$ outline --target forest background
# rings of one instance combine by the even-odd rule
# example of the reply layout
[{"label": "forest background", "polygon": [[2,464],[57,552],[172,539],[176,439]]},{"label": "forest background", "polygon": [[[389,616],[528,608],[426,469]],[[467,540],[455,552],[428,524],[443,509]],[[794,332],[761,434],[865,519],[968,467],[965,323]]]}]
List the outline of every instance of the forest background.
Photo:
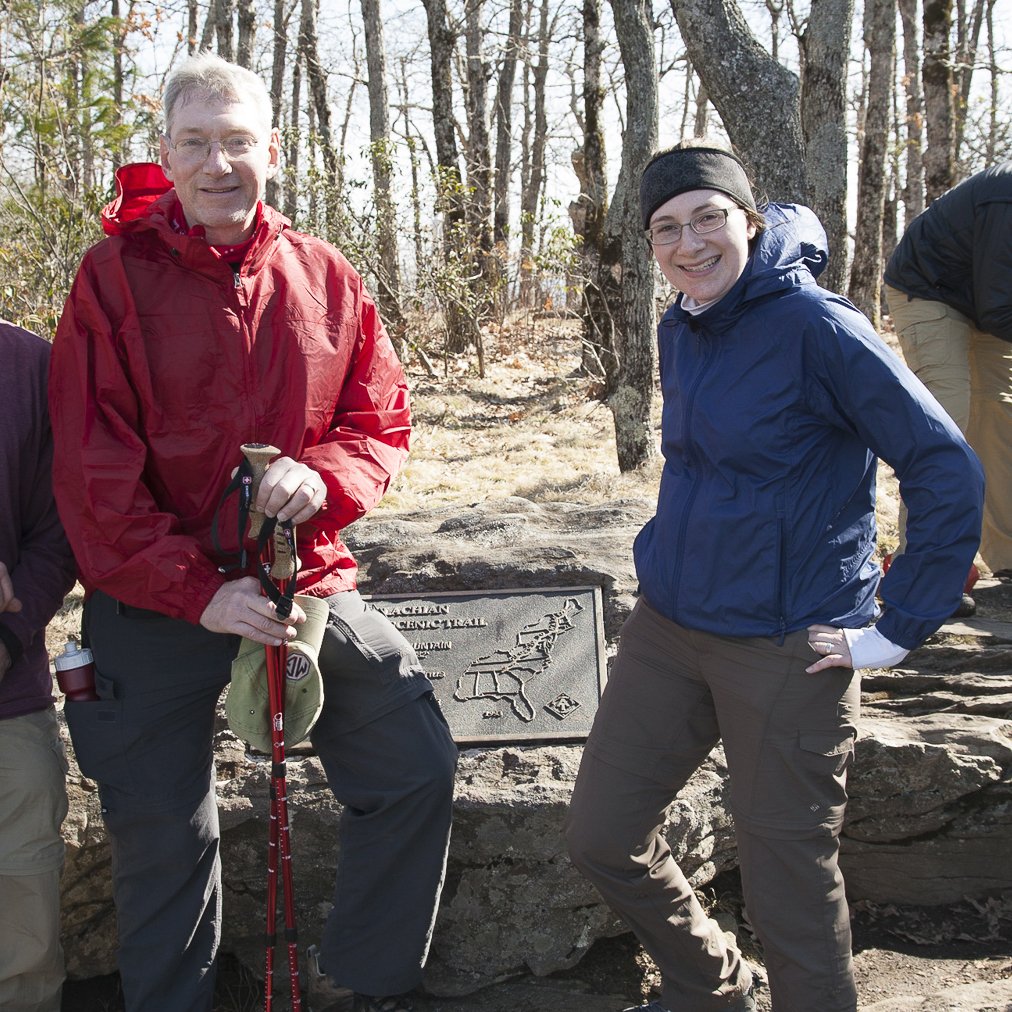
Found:
[{"label": "forest background", "polygon": [[129,161],[157,159],[161,92],[167,72],[189,52],[210,48],[255,70],[268,82],[284,148],[284,168],[267,197],[301,228],[332,240],[365,275],[402,357],[434,376],[463,360],[483,377],[488,334],[517,312],[569,313],[581,319],[582,372],[596,380],[587,388],[612,410],[619,468],[633,470],[657,452],[651,410],[655,381],[654,325],[664,294],[638,219],[637,180],[652,151],[690,133],[727,135],[751,167],[759,193],[812,206],[826,225],[832,256],[822,284],[846,294],[880,325],[882,266],[902,229],[930,200],[971,173],[1012,157],[1012,0],[494,0],[0,0],[0,315],[50,338],[83,251],[101,236],[98,210],[113,195],[115,168]]}]

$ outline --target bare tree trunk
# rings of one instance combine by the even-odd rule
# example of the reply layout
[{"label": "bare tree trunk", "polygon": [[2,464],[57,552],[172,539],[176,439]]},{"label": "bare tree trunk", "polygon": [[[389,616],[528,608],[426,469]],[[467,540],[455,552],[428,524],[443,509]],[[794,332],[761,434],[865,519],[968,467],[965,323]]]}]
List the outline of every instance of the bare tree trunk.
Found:
[{"label": "bare tree trunk", "polygon": [[[281,124],[283,103],[283,92],[287,50],[287,29],[292,10],[285,11],[285,0],[274,0],[272,73],[270,90],[272,110],[272,125],[280,128]],[[281,177],[279,173],[266,182],[266,199],[268,204],[278,207],[281,199]],[[293,107],[293,115],[297,123],[298,107]]]},{"label": "bare tree trunk", "polygon": [[921,59],[917,11],[918,0],[899,0],[899,8],[903,30],[905,106],[905,185],[903,191],[904,213],[904,229],[924,208],[923,121],[924,102],[923,97]]},{"label": "bare tree trunk", "polygon": [[[118,24],[117,32],[118,44],[113,47],[113,103],[117,126],[121,126],[123,122],[124,96],[124,78],[123,55],[126,40],[127,30],[126,24],[120,21],[121,11],[119,0],[111,0],[111,15]],[[116,160],[118,164],[124,164],[128,159],[128,145],[125,139],[116,144]]]},{"label": "bare tree trunk", "polygon": [[[532,13],[528,5],[528,22],[525,29],[521,103],[523,114],[520,142],[520,190],[521,196],[528,191],[532,170],[532,148],[534,128],[533,102],[531,97],[533,70],[530,53],[531,47],[531,31],[529,20]],[[522,201],[521,202],[521,246],[524,244]]]},{"label": "bare tree trunk", "polygon": [[454,38],[448,26],[445,0],[423,0],[427,15],[432,83],[432,117],[441,187],[439,202],[447,218],[448,231],[464,222],[464,209],[460,194],[462,181],[459,165],[459,156],[454,132],[452,72]]},{"label": "bare tree trunk", "polygon": [[671,0],[671,6],[690,60],[731,139],[755,172],[757,188],[774,200],[807,201],[804,146],[798,105],[799,81],[796,75],[770,57],[751,31],[735,0]]},{"label": "bare tree trunk", "polygon": [[241,66],[251,69],[255,42],[256,24],[256,12],[254,0],[238,0],[238,41],[236,55],[236,62]]},{"label": "bare tree trunk", "polygon": [[608,398],[615,425],[619,470],[630,471],[656,455],[650,410],[656,369],[654,283],[653,261],[643,240],[638,195],[639,182],[643,169],[656,148],[658,101],[650,0],[611,0],[626,83],[626,127],[623,138],[621,167],[614,199],[608,214],[608,244],[604,268],[618,267],[618,291],[609,287],[608,296],[613,316],[617,319],[620,341],[617,368]]},{"label": "bare tree trunk", "polygon": [[85,185],[85,150],[90,134],[88,119],[89,110],[84,100],[84,82],[85,70],[82,52],[76,41],[84,29],[84,4],[76,3],[68,10],[70,25],[64,32],[64,45],[66,49],[66,58],[63,66],[64,92],[70,128],[64,146],[63,188],[66,194],[72,197],[77,196]]},{"label": "bare tree trunk", "polygon": [[291,100],[289,115],[289,126],[287,134],[284,195],[284,214],[293,220],[297,212],[299,179],[301,87],[302,81],[302,55],[301,48],[297,47],[292,69]]},{"label": "bare tree trunk", "polygon": [[534,299],[534,275],[531,267],[534,250],[535,224],[544,176],[547,133],[546,84],[549,65],[550,13],[550,0],[542,0],[541,4],[537,37],[538,63],[533,69],[532,85],[533,91],[533,133],[530,151],[529,175],[521,193],[521,251],[520,296],[523,304],[530,305]]},{"label": "bare tree trunk", "polygon": [[378,249],[379,257],[377,302],[394,343],[403,359],[404,316],[400,304],[400,275],[395,218],[391,193],[392,160],[385,52],[380,5],[380,0],[361,0],[365,37],[370,115],[371,158],[377,216]]},{"label": "bare tree trunk", "polygon": [[584,145],[572,158],[581,187],[580,198],[569,207],[575,231],[580,239],[584,278],[581,305],[582,356],[581,366],[583,374],[605,378],[605,359],[612,359],[615,337],[611,308],[603,297],[601,273],[607,208],[606,152],[602,119],[604,100],[601,66],[605,44],[601,30],[600,0],[583,0],[584,54],[583,107]]},{"label": "bare tree trunk", "polygon": [[496,143],[495,160],[494,194],[493,243],[505,246],[508,239],[510,209],[509,196],[510,171],[512,147],[512,95],[514,86],[518,49],[523,22],[523,0],[511,0],[508,31],[500,74],[498,79],[495,102]]},{"label": "bare tree trunk", "polygon": [[825,227],[829,241],[830,259],[820,283],[832,291],[846,291],[848,270],[847,197],[847,135],[846,128],[847,70],[853,13],[853,0],[812,0],[807,28],[800,40],[803,58],[800,112],[807,167],[807,191],[809,201]]},{"label": "bare tree trunk", "polygon": [[202,52],[210,49],[215,35],[216,20],[218,16],[218,12],[219,0],[210,0],[208,7],[203,29],[200,38],[199,46],[196,48]]},{"label": "bare tree trunk", "polygon": [[955,184],[955,151],[954,98],[955,82],[952,68],[949,42],[952,8],[951,0],[924,0],[923,15],[924,30],[923,37],[924,52],[923,71],[927,145],[924,159],[926,198],[928,204]]},{"label": "bare tree trunk", "polygon": [[[466,226],[458,151],[454,132],[453,99],[451,68],[453,59],[454,37],[448,26],[445,0],[423,0],[427,15],[432,85],[432,114],[438,172],[438,206],[444,216],[444,248],[447,256],[456,256],[462,244],[466,245]],[[477,347],[480,337],[476,321],[450,301],[446,307],[447,336],[446,349],[448,354],[461,354],[473,344]]]},{"label": "bare tree trunk", "polygon": [[484,31],[482,23],[483,0],[467,0],[465,12],[466,80],[466,105],[468,128],[468,140],[465,163],[468,198],[466,206],[472,246],[479,261],[476,265],[488,284],[495,280],[490,258],[492,243],[491,221],[492,217],[492,163],[488,116],[487,87],[487,68],[482,49]]},{"label": "bare tree trunk", "polygon": [[709,118],[708,114],[709,102],[705,86],[700,82],[695,98],[695,112],[693,128],[694,135],[698,137],[706,136],[708,130]]},{"label": "bare tree trunk", "polygon": [[870,57],[870,66],[864,135],[861,151],[854,264],[849,293],[851,299],[871,320],[877,328],[880,322],[880,301],[885,183],[885,161],[889,132],[895,49],[896,0],[865,0],[864,41]]},{"label": "bare tree trunk", "polygon": [[958,0],[959,15],[957,21],[957,49],[955,73],[957,92],[955,108],[954,159],[958,165],[960,158],[960,154],[968,111],[971,85],[985,10],[986,0],[975,0],[970,17],[965,17],[965,0]]},{"label": "bare tree trunk", "polygon": [[[307,161],[310,169],[315,169],[317,162],[317,145],[318,135],[316,129],[315,107],[310,102],[306,111],[307,127]],[[309,219],[312,230],[317,230],[319,226],[319,215],[318,202],[319,188],[314,185],[309,185]]]},{"label": "bare tree trunk", "polygon": [[987,32],[988,66],[990,81],[990,99],[988,115],[989,129],[986,142],[985,163],[990,166],[996,163],[996,144],[998,136],[1000,106],[1000,77],[1001,71],[998,66],[996,55],[994,16],[995,0],[988,0],[986,16]]},{"label": "bare tree trunk", "polygon": [[407,60],[401,58],[399,85],[404,115],[404,135],[409,153],[411,180],[411,199],[415,266],[416,276],[424,257],[422,226],[421,190],[418,149],[419,140],[412,132],[412,125],[408,112],[410,104],[407,71]]},{"label": "bare tree trunk", "polygon": [[[355,92],[361,77],[359,72],[357,56],[354,56],[354,68],[351,74],[351,83],[346,97],[344,113],[338,139],[336,143],[336,150],[342,152],[347,151],[347,142],[350,125],[353,114]],[[336,160],[337,168],[335,193],[338,197],[343,194],[345,174],[344,160],[341,158]]]},{"label": "bare tree trunk", "polygon": [[214,28],[218,54],[228,61],[235,61],[233,23],[233,16],[235,0],[216,0],[215,7],[215,23]]},{"label": "bare tree trunk", "polygon": [[[680,122],[678,134],[679,138],[686,137],[688,132],[689,112],[692,101],[693,89],[694,71],[689,60],[684,77]],[[700,91],[706,91],[700,81],[698,87]]]},{"label": "bare tree trunk", "polygon": [[198,8],[196,0],[187,0],[187,51],[188,55],[193,55],[197,46],[198,16]]},{"label": "bare tree trunk", "polygon": [[299,44],[308,80],[313,109],[316,119],[316,131],[319,136],[324,162],[330,184],[327,189],[327,224],[330,228],[336,224],[340,182],[340,170],[337,155],[333,144],[330,111],[328,99],[325,73],[319,59],[315,0],[302,0],[299,39]]},{"label": "bare tree trunk", "polygon": [[784,6],[783,0],[779,3],[776,3],[771,0],[765,0],[766,6],[770,15],[771,23],[770,33],[771,35],[771,56],[774,61],[779,60],[779,22],[783,12]]}]

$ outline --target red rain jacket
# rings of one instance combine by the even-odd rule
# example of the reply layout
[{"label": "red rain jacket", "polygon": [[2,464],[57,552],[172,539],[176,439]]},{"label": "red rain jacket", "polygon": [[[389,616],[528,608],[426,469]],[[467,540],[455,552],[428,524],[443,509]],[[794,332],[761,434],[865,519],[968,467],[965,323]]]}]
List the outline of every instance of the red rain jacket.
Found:
[{"label": "red rain jacket", "polygon": [[[341,539],[341,530],[374,507],[407,457],[410,429],[408,392],[400,363],[360,277],[332,245],[293,230],[285,217],[263,205],[253,238],[237,273],[200,238],[179,234],[169,223],[176,197],[156,165],[121,169],[119,197],[102,212],[108,237],[86,253],[63,312],[54,343],[50,381],[56,500],[87,591],[99,589],[122,602],[196,622],[222,582],[245,574],[219,571],[219,565],[235,560],[216,554],[211,536],[215,512],[246,442],[270,443],[322,474],[328,499],[317,516],[298,527],[299,591],[320,596],[355,588],[355,561]],[[236,496],[221,509],[218,526],[224,552],[238,551]]]}]

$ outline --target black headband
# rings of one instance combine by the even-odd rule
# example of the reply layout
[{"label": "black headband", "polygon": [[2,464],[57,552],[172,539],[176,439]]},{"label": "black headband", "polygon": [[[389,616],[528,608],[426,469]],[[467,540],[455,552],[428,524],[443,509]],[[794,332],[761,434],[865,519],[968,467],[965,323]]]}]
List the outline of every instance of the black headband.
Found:
[{"label": "black headband", "polygon": [[640,199],[643,227],[647,228],[653,213],[666,201],[684,192],[701,189],[711,189],[727,194],[742,206],[756,210],[756,203],[744,167],[740,160],[729,152],[714,148],[699,147],[671,150],[658,155],[647,165],[640,182]]}]

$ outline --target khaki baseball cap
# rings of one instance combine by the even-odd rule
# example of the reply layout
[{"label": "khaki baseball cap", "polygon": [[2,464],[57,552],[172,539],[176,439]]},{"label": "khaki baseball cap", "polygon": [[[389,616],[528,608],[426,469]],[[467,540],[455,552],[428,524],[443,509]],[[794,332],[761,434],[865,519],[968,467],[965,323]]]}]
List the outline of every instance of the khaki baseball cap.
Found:
[{"label": "khaki baseball cap", "polygon": [[[287,749],[307,738],[322,709],[324,696],[322,679],[319,668],[319,654],[329,613],[326,600],[297,594],[295,600],[307,615],[307,621],[296,626],[298,636],[287,644],[287,663],[285,675],[284,724],[284,740]],[[265,646],[244,638],[231,669],[231,680],[226,700],[226,713],[230,728],[238,737],[257,750],[268,754],[272,753],[271,721],[267,677]]]}]

